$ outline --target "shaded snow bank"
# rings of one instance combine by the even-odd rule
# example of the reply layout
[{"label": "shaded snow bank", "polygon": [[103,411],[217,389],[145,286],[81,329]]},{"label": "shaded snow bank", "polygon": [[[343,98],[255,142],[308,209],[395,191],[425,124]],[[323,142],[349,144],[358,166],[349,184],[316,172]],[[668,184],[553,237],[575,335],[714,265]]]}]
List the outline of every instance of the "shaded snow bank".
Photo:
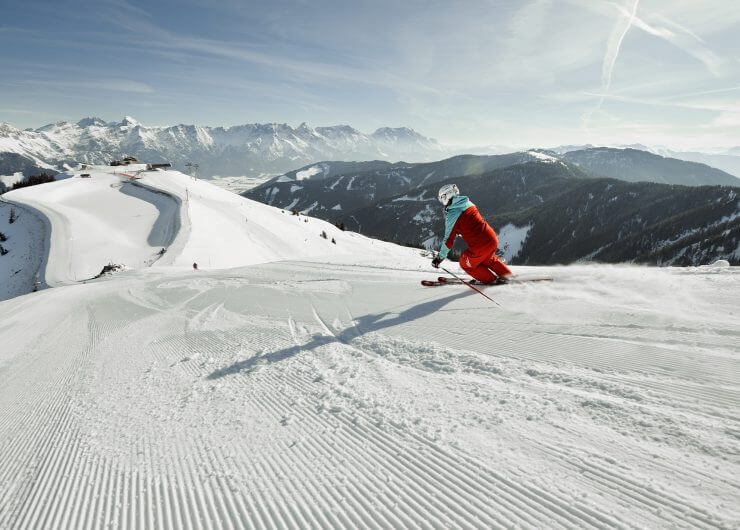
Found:
[{"label": "shaded snow bank", "polygon": [[31,292],[36,287],[36,282],[40,280],[39,274],[44,254],[44,220],[37,215],[32,209],[24,208],[0,200],[0,301],[8,299]]}]

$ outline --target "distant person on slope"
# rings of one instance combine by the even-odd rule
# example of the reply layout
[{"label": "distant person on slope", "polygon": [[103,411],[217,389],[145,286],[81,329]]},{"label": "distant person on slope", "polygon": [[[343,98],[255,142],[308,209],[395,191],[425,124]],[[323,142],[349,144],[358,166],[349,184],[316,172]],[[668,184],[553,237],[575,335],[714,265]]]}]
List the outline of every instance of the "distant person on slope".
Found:
[{"label": "distant person on slope", "polygon": [[458,187],[454,184],[446,184],[439,190],[438,199],[445,207],[445,232],[442,246],[438,254],[432,261],[432,266],[438,268],[452,247],[456,237],[460,235],[469,247],[462,253],[459,262],[460,267],[471,276],[482,283],[486,284],[505,283],[513,272],[495,255],[498,247],[498,238],[492,227],[482,218],[476,206],[465,196],[460,195]]}]

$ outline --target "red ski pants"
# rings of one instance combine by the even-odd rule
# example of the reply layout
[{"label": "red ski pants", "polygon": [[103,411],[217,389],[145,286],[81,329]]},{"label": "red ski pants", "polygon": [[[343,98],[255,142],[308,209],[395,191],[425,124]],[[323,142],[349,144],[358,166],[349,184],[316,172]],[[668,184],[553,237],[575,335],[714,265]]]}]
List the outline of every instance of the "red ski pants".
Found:
[{"label": "red ski pants", "polygon": [[460,267],[471,276],[476,279],[484,283],[492,282],[497,277],[511,275],[512,271],[496,255],[498,241],[494,240],[492,244],[483,248],[468,248],[462,254],[459,261]]}]

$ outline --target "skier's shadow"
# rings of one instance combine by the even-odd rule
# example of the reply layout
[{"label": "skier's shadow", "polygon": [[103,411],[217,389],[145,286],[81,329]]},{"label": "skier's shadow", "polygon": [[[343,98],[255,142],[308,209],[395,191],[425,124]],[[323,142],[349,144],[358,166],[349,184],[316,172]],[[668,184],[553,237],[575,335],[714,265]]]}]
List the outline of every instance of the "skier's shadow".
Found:
[{"label": "skier's shadow", "polygon": [[392,313],[388,311],[375,314],[368,314],[354,319],[355,325],[338,334],[332,335],[314,335],[311,341],[305,344],[296,345],[269,353],[260,354],[216,370],[207,376],[210,381],[243,372],[248,373],[263,365],[278,362],[289,358],[303,351],[310,351],[322,346],[333,343],[349,344],[353,340],[367,333],[403,324],[432,314],[454,300],[465,297],[472,294],[464,291],[457,294],[420,303],[402,311],[392,318],[384,318]]}]

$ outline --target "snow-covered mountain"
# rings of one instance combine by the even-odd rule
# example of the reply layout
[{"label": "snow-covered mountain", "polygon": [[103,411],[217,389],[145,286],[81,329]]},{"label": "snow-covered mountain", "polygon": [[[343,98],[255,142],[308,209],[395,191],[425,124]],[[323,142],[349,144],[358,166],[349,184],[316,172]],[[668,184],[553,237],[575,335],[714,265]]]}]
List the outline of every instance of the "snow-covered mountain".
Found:
[{"label": "snow-covered mountain", "polygon": [[[484,216],[502,232],[502,240],[513,250],[506,257],[516,263],[547,264],[594,260],[614,262],[635,261],[658,264],[701,264],[721,258],[740,264],[740,180],[707,166],[662,157],[641,151],[598,148],[570,152],[560,157],[551,152],[535,151],[483,157],[468,155],[431,163],[407,164],[375,161],[362,163],[326,162],[306,166],[271,180],[243,194],[248,197],[278,207],[307,213],[374,237],[398,243],[437,249],[443,228],[442,212],[435,197],[441,181],[454,182],[475,201]],[[735,182],[733,187],[710,186],[692,187],[643,182],[624,182],[629,177],[633,180],[692,182],[711,180]],[[602,177],[589,172],[593,168],[621,175],[621,181]],[[571,156],[582,163],[574,165]],[[629,161],[622,167],[619,160]]]},{"label": "snow-covered mountain", "polygon": [[[554,281],[486,288],[498,306],[462,285],[423,289],[418,281],[440,274],[420,252],[341,231],[323,221],[260,204],[174,171],[139,172],[142,166],[66,172],[64,180],[11,191],[0,200],[0,225],[10,252],[0,256],[0,289],[8,286],[8,258],[38,271],[42,290],[0,302],[0,528],[152,528],[175,529],[268,528],[734,528],[740,519],[737,404],[740,397],[737,306],[740,273],[726,264],[695,268],[619,266],[513,267],[517,275],[548,275]],[[109,262],[126,265],[127,269],[90,280]]]},{"label": "snow-covered mountain", "polygon": [[[263,173],[278,174],[302,165],[326,159],[345,160],[362,160],[373,159],[418,161],[440,159],[446,152],[440,144],[407,128],[382,128],[369,135],[345,125],[313,128],[304,123],[295,128],[285,124],[252,124],[229,127],[204,127],[192,125],[146,126],[127,116],[120,122],[105,123],[101,118],[84,118],[77,123],[61,122],[47,125],[35,130],[20,130],[8,124],[0,124],[0,153],[15,153],[33,161],[42,167],[55,168],[65,164],[69,167],[78,163],[103,164],[127,154],[151,162],[171,162],[177,168],[184,169],[188,162],[200,164],[200,176],[225,175],[239,175],[254,176]],[[0,174],[5,174],[0,166]]]},{"label": "snow-covered mountain", "polygon": [[176,171],[145,171],[146,165],[132,165],[124,167],[96,166],[80,171],[67,171],[55,182],[10,191],[0,197],[0,228],[5,238],[3,245],[8,252],[0,260],[0,300],[28,292],[39,287],[67,285],[94,278],[108,263],[135,270],[163,266],[192,267],[193,262],[206,269],[235,267],[284,259],[357,253],[359,244],[378,250],[395,246],[370,240],[360,235],[341,231],[326,221],[298,216],[247,199]]},{"label": "snow-covered mountain", "polygon": [[647,152],[664,157],[702,164],[721,170],[740,179],[740,147],[715,151],[685,150],[674,149],[663,146],[649,146],[642,144],[603,146],[595,146],[591,144],[583,145],[561,145],[549,149],[564,156],[568,152],[610,148],[622,150],[631,149]]},{"label": "snow-covered mountain", "polygon": [[[290,210],[310,211],[319,217],[334,221],[345,217],[352,211],[400,194],[420,186],[432,184],[449,178],[483,174],[498,168],[545,159],[549,162],[558,161],[538,151],[531,151],[502,155],[480,156],[462,155],[435,162],[410,164],[404,162],[392,163],[380,161],[364,162],[323,162],[306,166],[275,178],[245,193],[247,197]],[[574,168],[574,174],[585,177],[578,169]]]},{"label": "snow-covered mountain", "polygon": [[563,154],[562,158],[596,175],[610,177],[633,182],[652,182],[693,186],[708,185],[721,185],[740,186],[740,179],[730,174],[702,163],[692,162],[666,157],[631,147],[621,149],[604,147],[568,151]]},{"label": "snow-covered mountain", "polygon": [[[604,178],[574,178],[562,165],[531,162],[495,170],[484,175],[453,179],[464,194],[469,195],[482,214],[497,230],[502,251],[509,262],[516,264],[551,264],[596,261],[617,263],[632,262],[662,265],[702,265],[721,258],[740,265],[740,187],[718,186],[687,187],[643,182],[634,183]],[[386,240],[438,250],[444,229],[443,211],[436,199],[439,184],[423,186],[346,213],[339,220],[349,229]],[[465,247],[458,242],[457,252]],[[319,217],[324,212],[313,210]]]},{"label": "snow-covered mountain", "polygon": [[721,170],[740,178],[740,150],[736,148],[733,150],[729,150],[725,153],[707,153],[696,151],[678,151],[667,149],[659,149],[653,150],[656,154],[688,161],[704,164]]},{"label": "snow-covered mountain", "polygon": [[567,175],[574,178],[592,178],[607,177],[634,182],[640,181],[697,186],[702,185],[721,185],[740,186],[740,179],[707,165],[669,158],[634,149],[587,148],[559,153],[547,150],[531,150],[500,155],[461,155],[434,162],[418,163],[375,161],[359,162],[324,161],[307,165],[268,180],[243,194],[248,197],[283,208],[303,210],[314,208],[320,217],[334,220],[353,210],[402,193],[409,190],[451,178],[479,175],[504,167],[530,162],[554,163]]},{"label": "snow-covered mountain", "polygon": [[5,152],[0,154],[0,180],[9,185],[11,179],[14,183],[18,178],[8,179],[12,176],[25,177],[42,174],[53,175],[59,172],[47,164],[39,162],[35,160],[17,153]]}]

